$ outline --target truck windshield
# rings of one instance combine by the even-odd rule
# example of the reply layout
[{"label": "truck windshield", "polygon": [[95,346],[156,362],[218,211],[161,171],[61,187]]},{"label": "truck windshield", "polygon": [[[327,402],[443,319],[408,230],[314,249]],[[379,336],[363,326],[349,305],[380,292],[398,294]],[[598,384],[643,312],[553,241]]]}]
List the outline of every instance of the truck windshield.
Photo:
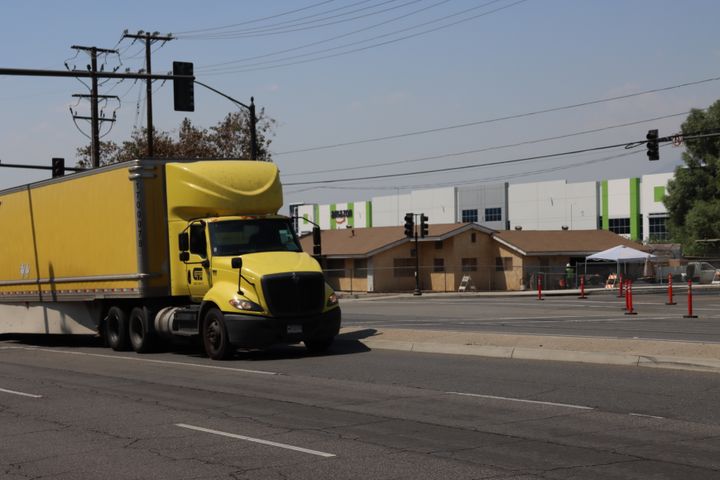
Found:
[{"label": "truck windshield", "polygon": [[209,223],[209,229],[212,252],[213,256],[235,256],[250,253],[258,252],[281,251],[300,252],[301,248],[289,222],[283,219],[264,219],[260,220],[231,220]]}]

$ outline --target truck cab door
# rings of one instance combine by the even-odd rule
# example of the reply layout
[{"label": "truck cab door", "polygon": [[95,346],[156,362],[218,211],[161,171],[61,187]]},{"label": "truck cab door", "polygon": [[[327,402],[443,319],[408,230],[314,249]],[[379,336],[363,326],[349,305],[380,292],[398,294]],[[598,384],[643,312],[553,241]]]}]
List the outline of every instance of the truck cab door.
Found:
[{"label": "truck cab door", "polygon": [[188,262],[186,262],[186,273],[189,295],[195,300],[202,300],[202,299],[211,286],[210,263],[208,256],[207,239],[205,226],[204,222],[190,224],[189,231],[189,251],[190,257]]}]

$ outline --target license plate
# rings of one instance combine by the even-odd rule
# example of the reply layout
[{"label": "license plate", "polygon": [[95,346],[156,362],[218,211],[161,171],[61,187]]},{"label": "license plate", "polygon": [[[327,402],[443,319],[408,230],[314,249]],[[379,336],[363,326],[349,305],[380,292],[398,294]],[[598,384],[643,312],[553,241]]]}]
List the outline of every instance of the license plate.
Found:
[{"label": "license plate", "polygon": [[302,325],[288,325],[287,328],[287,333],[290,334],[298,334],[302,333]]}]

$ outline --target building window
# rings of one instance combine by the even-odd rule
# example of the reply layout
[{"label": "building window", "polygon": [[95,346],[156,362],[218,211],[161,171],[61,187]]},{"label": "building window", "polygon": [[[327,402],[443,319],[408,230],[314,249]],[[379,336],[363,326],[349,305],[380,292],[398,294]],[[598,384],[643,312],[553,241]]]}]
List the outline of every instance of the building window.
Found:
[{"label": "building window", "polygon": [[434,258],[433,265],[433,272],[443,272],[445,271],[444,264],[444,258]]},{"label": "building window", "polygon": [[359,259],[353,259],[353,271],[354,269],[353,276],[356,277],[367,277],[367,259],[363,258]]},{"label": "building window", "polygon": [[328,277],[332,277],[336,278],[345,276],[345,259],[327,259],[326,263],[326,267],[324,272]]},{"label": "building window", "polygon": [[394,277],[414,277],[415,269],[415,258],[397,258],[393,260],[393,267],[394,265],[393,273]]},{"label": "building window", "polygon": [[617,234],[626,235],[630,235],[630,218],[620,218],[618,219],[609,219],[609,230]]},{"label": "building window", "polygon": [[512,271],[513,267],[513,257],[496,257],[496,272],[508,271]]},{"label": "building window", "polygon": [[485,222],[494,222],[502,220],[502,208],[485,208]]},{"label": "building window", "polygon": [[470,209],[468,210],[462,210],[462,222],[464,223],[473,222],[477,222],[478,220],[478,210],[476,209]]},{"label": "building window", "polygon": [[437,250],[441,250],[443,247],[443,242],[441,241],[435,241],[434,244],[434,248]]},{"label": "building window", "polygon": [[477,271],[477,258],[462,258],[461,261],[462,268],[462,272],[473,272]]},{"label": "building window", "polygon": [[667,229],[667,222],[668,216],[663,214],[657,215],[650,214],[648,219],[649,227],[649,239],[652,241],[664,241],[669,239],[669,235]]},{"label": "building window", "polygon": [[470,237],[471,243],[476,243],[476,234],[477,233],[473,232]]}]

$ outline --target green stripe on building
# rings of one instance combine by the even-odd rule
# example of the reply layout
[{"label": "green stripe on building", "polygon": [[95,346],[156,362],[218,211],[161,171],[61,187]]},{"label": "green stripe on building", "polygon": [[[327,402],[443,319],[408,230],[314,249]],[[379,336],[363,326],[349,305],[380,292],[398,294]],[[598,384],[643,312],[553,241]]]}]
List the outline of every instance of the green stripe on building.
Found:
[{"label": "green stripe on building", "polygon": [[351,213],[352,211],[352,215],[347,218],[347,225],[351,228],[355,226],[354,217],[355,213],[354,208],[354,204],[353,202],[349,202],[348,204],[347,202],[347,208]]},{"label": "green stripe on building", "polygon": [[630,198],[630,238],[633,240],[641,240],[640,235],[640,178],[629,178]]},{"label": "green stripe on building", "polygon": [[332,211],[333,213],[337,209],[336,204],[331,204],[330,207],[330,229],[334,230],[337,229],[337,225],[336,220],[332,215]]},{"label": "green stripe on building", "polygon": [[601,194],[602,204],[601,202],[602,228],[604,230],[609,230],[609,212],[608,181],[604,179],[601,183]]},{"label": "green stripe on building", "polygon": [[303,214],[303,224],[306,225],[309,223],[308,220],[308,214],[306,213],[307,214]]},{"label": "green stripe on building", "polygon": [[319,217],[319,205],[317,204],[316,203],[313,207],[313,222],[318,225],[320,224]]},{"label": "green stripe on building", "polygon": [[366,216],[365,221],[366,219],[366,225],[364,225],[368,228],[372,227],[372,205],[370,201],[366,201],[365,204],[366,212]]}]

